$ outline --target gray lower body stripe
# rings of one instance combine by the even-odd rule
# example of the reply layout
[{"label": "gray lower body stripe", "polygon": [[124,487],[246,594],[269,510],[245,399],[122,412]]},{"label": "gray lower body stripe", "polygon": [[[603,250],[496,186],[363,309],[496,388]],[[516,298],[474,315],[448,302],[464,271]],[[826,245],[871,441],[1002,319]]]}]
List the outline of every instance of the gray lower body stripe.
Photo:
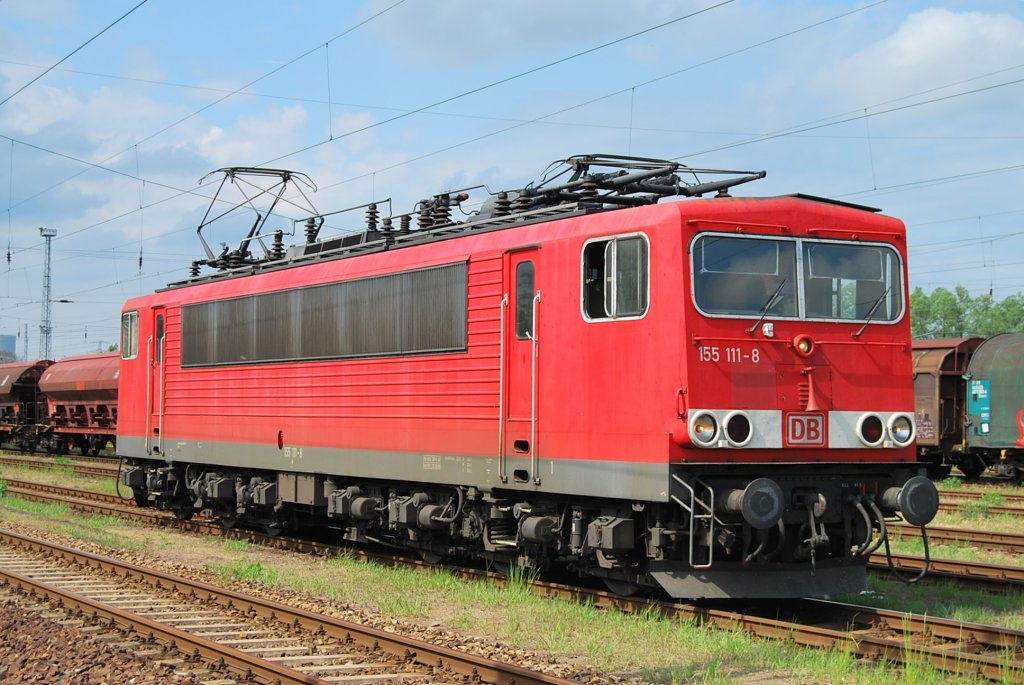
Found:
[{"label": "gray lower body stripe", "polygon": [[[646,463],[610,461],[538,459],[539,485],[534,485],[530,456],[509,455],[506,460],[507,483],[501,483],[497,456],[474,456],[312,447],[286,447],[280,450],[275,446],[187,440],[179,440],[167,435],[163,441],[165,452],[162,459],[168,463],[182,462],[298,473],[314,473],[360,478],[474,486],[486,491],[497,489],[645,501],[668,501],[669,464],[665,463]],[[118,454],[127,458],[161,460],[161,455],[147,455],[144,438],[120,436],[117,441]],[[525,477],[518,483],[517,472]]]}]

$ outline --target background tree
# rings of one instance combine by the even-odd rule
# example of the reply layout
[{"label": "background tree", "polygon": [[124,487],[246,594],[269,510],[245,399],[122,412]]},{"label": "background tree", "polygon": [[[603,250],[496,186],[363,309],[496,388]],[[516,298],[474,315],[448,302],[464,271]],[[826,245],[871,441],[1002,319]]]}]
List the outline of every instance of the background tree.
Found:
[{"label": "background tree", "polygon": [[965,287],[957,286],[953,292],[940,287],[927,294],[919,287],[914,289],[910,302],[912,332],[914,339],[931,338],[942,338],[972,336],[986,337],[1005,332],[1024,332],[1024,293],[1017,293],[997,302],[988,293],[973,298]]}]

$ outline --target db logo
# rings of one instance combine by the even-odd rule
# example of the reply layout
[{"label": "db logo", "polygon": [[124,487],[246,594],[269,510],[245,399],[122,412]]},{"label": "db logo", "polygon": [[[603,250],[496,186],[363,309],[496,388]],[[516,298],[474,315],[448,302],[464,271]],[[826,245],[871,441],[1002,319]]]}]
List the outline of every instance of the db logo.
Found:
[{"label": "db logo", "polygon": [[826,442],[826,433],[824,415],[817,413],[791,413],[786,415],[785,425],[786,429],[785,440],[785,446],[824,446]]}]

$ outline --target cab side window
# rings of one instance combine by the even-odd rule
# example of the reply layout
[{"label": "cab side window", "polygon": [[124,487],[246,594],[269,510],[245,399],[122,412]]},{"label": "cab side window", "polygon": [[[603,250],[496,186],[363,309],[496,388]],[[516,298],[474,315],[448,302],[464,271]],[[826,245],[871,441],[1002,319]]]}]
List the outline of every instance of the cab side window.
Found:
[{"label": "cab side window", "polygon": [[631,235],[590,242],[584,247],[583,260],[583,309],[586,319],[593,320],[640,317],[646,313],[648,305],[649,279],[649,247],[644,235]]},{"label": "cab side window", "polygon": [[137,311],[124,313],[122,316],[121,327],[121,340],[120,344],[121,352],[122,359],[135,359],[138,355],[139,315]]},{"label": "cab side window", "polygon": [[523,261],[516,266],[516,335],[519,340],[532,339],[533,323],[533,310],[535,271],[533,261]]}]

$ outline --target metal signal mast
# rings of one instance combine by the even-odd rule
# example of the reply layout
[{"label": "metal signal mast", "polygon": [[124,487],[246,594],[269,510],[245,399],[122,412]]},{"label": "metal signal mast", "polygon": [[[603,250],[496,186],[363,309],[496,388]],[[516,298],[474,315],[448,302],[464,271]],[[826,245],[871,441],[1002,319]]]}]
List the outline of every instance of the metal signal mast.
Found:
[{"label": "metal signal mast", "polygon": [[51,326],[51,312],[52,308],[51,295],[51,239],[57,235],[56,229],[39,227],[40,234],[45,240],[45,256],[43,280],[43,293],[42,312],[40,328],[41,333],[39,353],[41,359],[52,359]]}]

